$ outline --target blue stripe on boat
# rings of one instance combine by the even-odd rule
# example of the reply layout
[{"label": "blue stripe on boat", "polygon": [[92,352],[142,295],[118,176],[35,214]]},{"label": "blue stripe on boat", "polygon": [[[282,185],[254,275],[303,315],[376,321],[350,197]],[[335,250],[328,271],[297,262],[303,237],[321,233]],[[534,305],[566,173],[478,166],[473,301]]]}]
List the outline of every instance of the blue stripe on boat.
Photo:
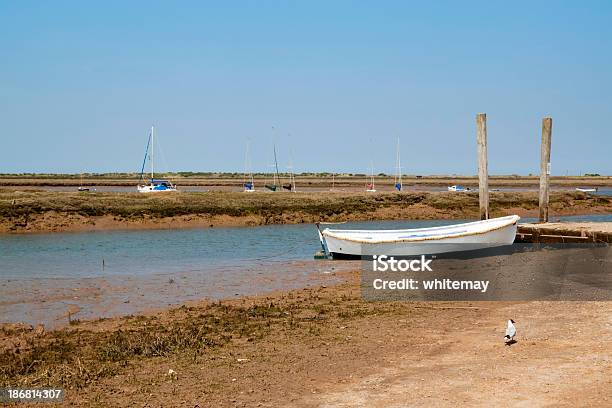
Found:
[{"label": "blue stripe on boat", "polygon": [[[397,238],[407,238],[424,237],[428,237],[437,236],[441,234],[413,234],[415,235],[400,236]],[[444,234],[445,236],[450,235],[454,235],[461,234],[467,232],[467,230],[457,230],[459,231],[455,231]]]}]

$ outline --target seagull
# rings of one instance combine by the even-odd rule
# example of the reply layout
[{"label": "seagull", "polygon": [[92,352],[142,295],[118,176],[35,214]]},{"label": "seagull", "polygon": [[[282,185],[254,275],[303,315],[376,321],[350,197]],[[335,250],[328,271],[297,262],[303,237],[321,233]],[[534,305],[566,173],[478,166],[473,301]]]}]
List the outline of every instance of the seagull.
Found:
[{"label": "seagull", "polygon": [[516,334],[516,328],[514,325],[515,321],[511,319],[509,320],[508,321],[507,326],[506,333],[504,337],[505,344],[509,345],[514,343],[515,342],[514,338]]}]

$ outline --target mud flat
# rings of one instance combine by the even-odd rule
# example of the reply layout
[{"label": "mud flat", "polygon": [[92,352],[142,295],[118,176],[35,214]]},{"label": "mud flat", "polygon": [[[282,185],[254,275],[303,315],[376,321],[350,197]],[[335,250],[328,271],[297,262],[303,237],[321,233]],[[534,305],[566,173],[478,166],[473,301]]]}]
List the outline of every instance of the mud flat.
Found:
[{"label": "mud flat", "polygon": [[[605,406],[612,401],[612,349],[609,317],[612,310],[611,302],[365,302],[360,297],[358,272],[345,272],[342,283],[212,303],[201,302],[157,313],[96,321],[78,322],[54,332],[11,324],[3,327],[0,346],[0,386],[59,386],[67,388],[65,406],[214,406],[374,407],[403,406],[408,400],[411,406]],[[518,323],[518,342],[510,347],[502,345],[505,322],[510,317]]]},{"label": "mud flat", "polygon": [[[0,189],[0,233],[48,232],[57,231],[91,231],[95,230],[235,226],[310,223],[320,221],[333,221],[415,219],[465,219],[478,217],[478,197],[476,193],[423,192],[389,193],[254,193],[248,194],[236,192],[180,193],[149,195],[134,193],[87,193],[28,191]],[[551,215],[569,215],[607,213],[612,212],[612,197],[591,195],[578,192],[553,192],[550,199]],[[537,215],[538,199],[536,192],[493,192],[490,201],[492,216],[515,214],[523,216]]]}]

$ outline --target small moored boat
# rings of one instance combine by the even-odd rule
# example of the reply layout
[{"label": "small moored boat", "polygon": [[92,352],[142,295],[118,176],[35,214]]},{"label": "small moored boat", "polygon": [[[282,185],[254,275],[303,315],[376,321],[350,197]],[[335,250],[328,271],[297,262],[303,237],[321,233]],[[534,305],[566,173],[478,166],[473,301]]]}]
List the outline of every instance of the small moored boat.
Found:
[{"label": "small moored boat", "polygon": [[80,192],[84,192],[95,191],[97,190],[94,188],[87,187],[83,185],[83,175],[81,172],[80,179],[80,184],[77,190]]},{"label": "small moored boat", "polygon": [[273,147],[274,153],[274,167],[275,171],[273,175],[273,180],[272,184],[265,184],[264,187],[270,191],[275,192],[280,189],[279,188],[280,179],[278,167],[278,164],[276,148],[276,144],[275,143]]},{"label": "small moored boat", "polygon": [[255,192],[253,173],[250,169],[250,144],[251,143],[247,142],[245,156],[245,170],[244,175],[245,179],[243,184],[244,192]]},{"label": "small moored boat", "polygon": [[596,188],[576,188],[576,191],[588,193],[591,192],[596,192],[599,190]]},{"label": "small moored boat", "polygon": [[400,154],[400,141],[399,136],[397,140],[396,159],[396,174],[394,182],[394,186],[397,191],[401,192],[403,187],[402,178],[402,172]]},{"label": "small moored boat", "polygon": [[374,178],[374,172],[373,163],[371,163],[371,173],[368,181],[368,178],[366,178],[366,187],[365,185],[366,190],[364,191],[369,192],[375,192],[377,191],[375,187]]},{"label": "small moored boat", "polygon": [[[177,192],[176,185],[166,180],[154,179],[154,158],[153,154],[154,150],[154,142],[155,130],[152,125],[150,132],[147,145],[140,176],[140,181],[144,183],[144,170],[147,158],[150,160],[151,167],[150,171],[151,177],[149,184],[139,184],[137,187],[137,191],[141,193],[168,192]],[[150,153],[148,152],[150,147]]]},{"label": "small moored boat", "polygon": [[321,231],[318,224],[320,240],[325,252],[333,258],[350,258],[377,255],[411,256],[425,254],[432,254],[475,250],[512,244],[515,238],[519,216],[514,215],[492,219],[453,225],[425,228],[393,230],[347,230],[326,228]]},{"label": "small moored boat", "polygon": [[243,184],[244,190],[242,191],[247,192],[253,192],[255,191],[254,184],[252,181],[248,181]]},{"label": "small moored boat", "polygon": [[448,186],[448,191],[455,192],[465,192],[470,191],[470,188],[466,188],[460,185],[454,185],[449,187]]}]

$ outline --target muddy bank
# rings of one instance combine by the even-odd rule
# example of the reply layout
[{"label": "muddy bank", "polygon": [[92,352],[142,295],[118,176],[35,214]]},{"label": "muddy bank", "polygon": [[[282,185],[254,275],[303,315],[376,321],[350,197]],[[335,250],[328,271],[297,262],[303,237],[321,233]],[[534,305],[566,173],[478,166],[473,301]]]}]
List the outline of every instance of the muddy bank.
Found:
[{"label": "muddy bank", "polygon": [[232,299],[241,296],[252,296],[283,290],[336,283],[342,279],[335,275],[358,267],[358,263],[335,263],[331,261],[298,261],[272,262],[262,265],[256,261],[251,264],[218,266],[214,268],[153,273],[142,276],[137,273],[128,273],[117,275],[100,271],[100,276],[48,278],[41,277],[0,279],[0,323],[24,323],[32,325],[43,324],[47,329],[64,327],[74,321],[124,316],[160,310],[205,298],[212,300]]},{"label": "muddy bank", "polygon": [[[363,406],[379,407],[400,406],[408,401],[415,406],[524,406],[601,406],[610,401],[611,350],[609,339],[610,302],[435,302],[365,302],[360,299],[357,273],[346,273],[345,283],[222,302],[200,303],[152,314],[89,322],[79,322],[60,330],[50,332],[17,325],[3,327],[0,354],[0,386],[50,386],[67,388],[65,406],[261,406],[332,407]],[[510,347],[502,345],[505,320],[513,317],[518,327],[517,343]]]},{"label": "muddy bank", "polygon": [[[476,193],[373,193],[258,193],[250,194],[226,192],[182,193],[151,195],[132,193],[88,193],[44,192],[0,190],[0,233],[46,232],[57,231],[91,231],[96,230],[236,226],[307,223],[322,221],[331,221],[415,219],[466,219],[478,217],[478,198]],[[612,212],[612,197],[594,196],[576,192],[554,192],[550,198],[552,215],[570,215]],[[537,214],[538,200],[537,193],[527,192],[499,192],[491,194],[490,204],[492,216],[515,214],[523,216],[533,216]]]}]

